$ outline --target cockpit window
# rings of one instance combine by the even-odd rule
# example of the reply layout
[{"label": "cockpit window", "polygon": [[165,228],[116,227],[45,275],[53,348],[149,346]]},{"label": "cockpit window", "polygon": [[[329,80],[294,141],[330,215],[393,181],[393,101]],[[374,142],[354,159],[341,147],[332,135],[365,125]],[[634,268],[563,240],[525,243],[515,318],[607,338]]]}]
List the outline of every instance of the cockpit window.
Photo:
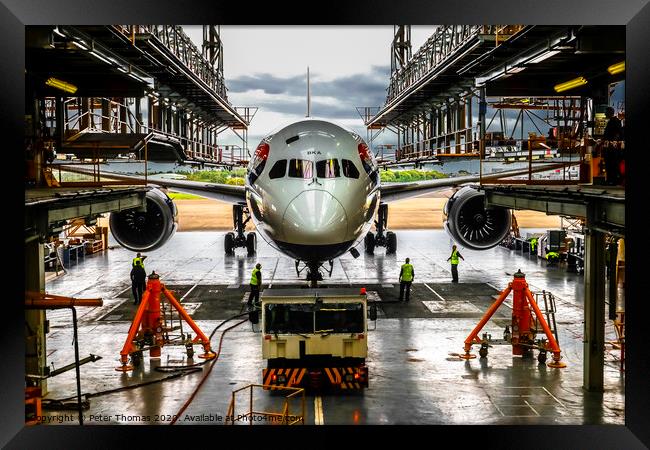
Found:
[{"label": "cockpit window", "polygon": [[287,164],[287,160],[279,160],[274,164],[272,168],[269,172],[269,177],[272,179],[282,178],[285,176]]},{"label": "cockpit window", "polygon": [[316,164],[317,178],[335,178],[340,177],[340,168],[339,163],[337,159],[330,159],[326,160],[317,161]]},{"label": "cockpit window", "polygon": [[359,171],[358,170],[352,161],[346,159],[342,159],[342,167],[344,176],[350,178],[358,179],[360,175]]},{"label": "cockpit window", "polygon": [[295,159],[291,159],[289,165],[288,176],[294,178],[300,178],[309,179],[313,178],[313,161]]}]

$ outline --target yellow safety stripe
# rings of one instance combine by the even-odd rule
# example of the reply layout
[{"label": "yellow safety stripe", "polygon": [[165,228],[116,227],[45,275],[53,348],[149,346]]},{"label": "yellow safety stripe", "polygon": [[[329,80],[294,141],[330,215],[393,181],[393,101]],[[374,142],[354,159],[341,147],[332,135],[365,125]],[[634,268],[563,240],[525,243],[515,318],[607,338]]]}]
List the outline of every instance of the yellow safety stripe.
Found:
[{"label": "yellow safety stripe", "polygon": [[325,371],[329,379],[332,384],[336,384],[335,383],[334,379],[331,373],[329,368],[325,368]]},{"label": "yellow safety stripe", "polygon": [[271,379],[275,369],[264,369],[263,372],[263,378],[264,382],[263,384],[267,385],[271,384]]}]

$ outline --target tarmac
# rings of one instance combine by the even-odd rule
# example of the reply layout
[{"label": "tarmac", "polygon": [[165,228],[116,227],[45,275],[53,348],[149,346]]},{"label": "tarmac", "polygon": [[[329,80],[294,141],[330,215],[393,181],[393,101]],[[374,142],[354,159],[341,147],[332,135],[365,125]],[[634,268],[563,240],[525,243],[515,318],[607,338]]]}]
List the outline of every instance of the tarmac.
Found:
[{"label": "tarmac", "polygon": [[[547,267],[544,260],[501,247],[480,251],[458,248],[466,260],[459,263],[460,283],[452,284],[448,261],[452,242],[443,230],[400,230],[396,255],[387,255],[379,248],[373,256],[363,253],[356,259],[349,254],[335,260],[331,278],[325,275],[324,287],[365,287],[380,299],[378,318],[368,336],[369,387],[360,393],[308,393],[290,402],[290,413],[310,424],[449,424],[542,425],[625,424],[624,372],[620,371],[619,351],[608,345],[606,350],[603,393],[586,392],[582,387],[583,355],[583,275],[567,272],[564,267]],[[243,317],[229,321],[213,334],[212,345],[216,350],[223,329],[242,322],[224,335],[220,355],[187,409],[178,414],[212,364],[204,364],[195,372],[186,374],[169,368],[198,363],[199,345],[190,359],[182,346],[164,346],[160,359],[150,359],[146,351],[141,365],[129,373],[115,371],[135,310],[128,280],[133,253],[111,242],[112,249],[92,255],[45,284],[48,293],[84,298],[102,298],[105,305],[99,308],[78,308],[80,356],[97,355],[103,359],[81,365],[81,387],[89,406],[84,412],[85,425],[118,424],[167,424],[177,418],[176,424],[226,424],[233,391],[262,381],[261,332]],[[248,258],[244,249],[237,249],[235,256],[225,256],[223,246],[224,232],[179,232],[163,247],[147,254],[146,272],[155,270],[207,335],[226,320],[245,311],[243,300],[254,264],[261,263],[265,289],[307,285],[297,278],[293,260],[284,256],[259,238],[257,256]],[[556,298],[558,336],[566,369],[551,368],[533,359],[513,355],[509,344],[491,347],[487,358],[459,359],[465,338],[518,269],[524,272],[532,292],[550,291]],[[48,311],[47,360],[56,369],[74,361],[71,314],[68,310]],[[70,370],[49,379],[46,400],[65,400],[58,410],[44,410],[44,424],[77,424],[75,370]],[[245,391],[236,394],[235,417],[247,411],[251,398],[257,411],[281,411],[285,396],[255,388],[252,397]],[[416,271],[410,303],[397,303],[399,267],[408,256]],[[510,320],[511,300],[507,300],[483,329],[498,339]],[[606,328],[606,340],[615,340],[615,331],[608,320]],[[255,424],[275,424],[269,419],[260,419]],[[521,234],[542,230],[524,229]]]}]

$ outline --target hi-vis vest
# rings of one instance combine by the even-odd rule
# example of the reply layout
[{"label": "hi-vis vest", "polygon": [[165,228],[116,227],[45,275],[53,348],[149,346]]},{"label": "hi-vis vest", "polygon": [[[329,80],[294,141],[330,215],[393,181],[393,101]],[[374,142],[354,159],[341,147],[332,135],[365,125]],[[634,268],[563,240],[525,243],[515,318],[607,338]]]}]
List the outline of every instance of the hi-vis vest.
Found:
[{"label": "hi-vis vest", "polygon": [[453,250],[451,256],[451,264],[454,265],[458,265],[459,263],[458,251],[457,250]]},{"label": "hi-vis vest", "polygon": [[256,268],[252,271],[252,274],[250,282],[251,285],[259,285],[259,282],[258,273],[260,273],[260,270]]},{"label": "hi-vis vest", "polygon": [[135,257],[137,258],[133,258],[132,266],[134,267],[139,264],[144,270],[144,263],[142,259],[143,258]]},{"label": "hi-vis vest", "polygon": [[413,280],[413,266],[407,263],[402,265],[401,270],[402,268],[402,275],[401,280],[405,282],[409,282]]}]

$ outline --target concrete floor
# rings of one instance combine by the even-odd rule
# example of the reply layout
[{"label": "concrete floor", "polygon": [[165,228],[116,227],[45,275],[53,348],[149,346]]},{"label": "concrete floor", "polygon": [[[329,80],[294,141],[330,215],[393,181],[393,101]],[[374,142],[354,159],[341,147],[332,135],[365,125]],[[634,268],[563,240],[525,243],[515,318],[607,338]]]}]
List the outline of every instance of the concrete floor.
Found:
[{"label": "concrete floor", "polygon": [[[380,248],[374,257],[363,254],[356,260],[349,254],[336,261],[329,285],[362,286],[376,290],[385,303],[396,299],[399,265],[410,256],[416,276],[410,305],[384,304],[375,331],[369,332],[369,388],[362,393],[305,397],[305,424],[624,424],[624,375],[619,371],[618,352],[607,346],[604,393],[587,393],[582,389],[583,277],[558,268],[546,268],[544,261],[499,247],[482,252],[460,249],[466,260],[459,265],[460,284],[453,286],[447,260],[452,242],[443,230],[427,231],[398,231],[398,255],[386,256]],[[105,253],[87,256],[84,262],[46,284],[49,293],[85,298],[102,297],[103,308],[79,308],[80,357],[95,354],[104,359],[81,366],[82,392],[89,394],[90,408],[85,412],[86,424],[167,424],[197,386],[204,371],[145,386],[97,396],[92,394],[171,376],[154,370],[158,366],[188,364],[183,347],[165,347],[159,360],[146,358],[142,367],[125,374],[114,371],[135,309],[130,298],[129,272],[132,253],[118,246]],[[148,254],[146,269],[160,273],[163,281],[191,310],[199,326],[208,334],[226,318],[241,311],[241,299],[255,263],[262,262],[265,287],[297,283],[293,262],[259,240],[258,257],[249,258],[241,248],[234,257],[224,257],[222,232],[185,232],[176,234],[164,247]],[[533,360],[512,356],[510,346],[494,346],[486,359],[460,360],[456,355],[462,351],[463,341],[492,302],[492,296],[507,285],[516,269],[522,269],[533,291],[550,290],[556,297],[560,346],[567,369],[552,369]],[[233,390],[261,381],[262,368],[260,336],[247,321],[224,336],[222,354],[202,387],[177,424],[223,424]],[[51,332],[47,335],[48,362],[59,368],[74,360],[70,311],[48,311]],[[73,370],[48,380],[49,399],[62,399],[76,395]],[[255,393],[255,410],[279,410],[283,397],[266,392]],[[506,304],[484,330],[500,338],[510,313]],[[75,410],[45,411],[51,424],[74,424],[77,420]],[[238,400],[236,415],[247,407],[248,393]],[[608,341],[616,338],[609,320],[606,329]],[[218,331],[211,342],[217,348],[220,335]],[[291,412],[300,412],[300,402],[294,403]]]}]

